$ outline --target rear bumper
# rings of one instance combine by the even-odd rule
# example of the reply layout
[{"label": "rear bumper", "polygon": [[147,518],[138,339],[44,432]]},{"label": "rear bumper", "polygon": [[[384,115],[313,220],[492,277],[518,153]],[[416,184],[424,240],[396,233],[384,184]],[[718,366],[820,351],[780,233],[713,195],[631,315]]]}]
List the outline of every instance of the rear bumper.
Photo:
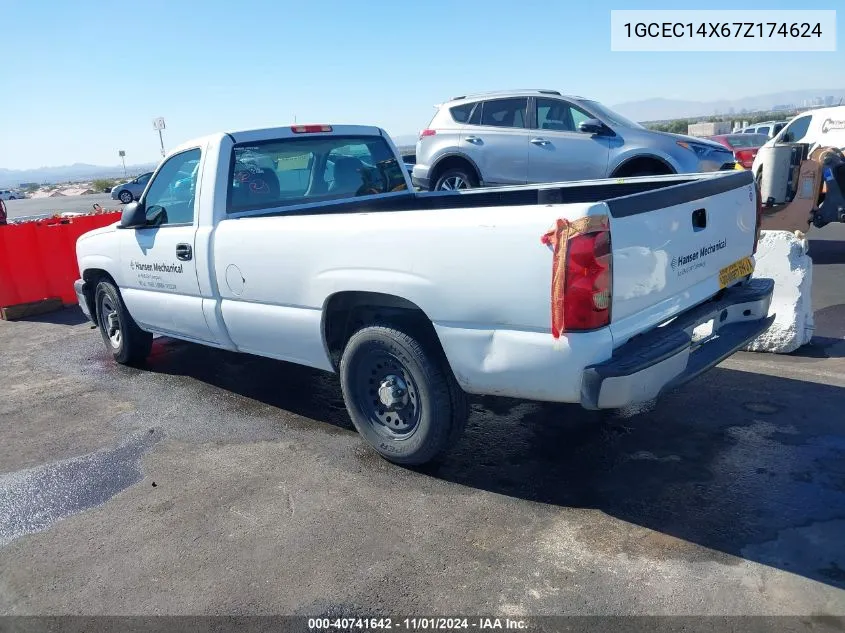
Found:
[{"label": "rear bumper", "polygon": [[[615,350],[610,360],[587,367],[583,372],[580,402],[585,409],[617,408],[656,398],[664,392],[679,386],[700,375],[743,347],[771,325],[775,316],[767,316],[775,284],[772,279],[751,279],[745,285],[728,288],[719,299],[707,302],[679,315],[668,324],[635,337]],[[697,327],[712,321],[712,334],[700,340],[693,341],[693,332]]]},{"label": "rear bumper", "polygon": [[412,184],[415,186],[427,191],[430,185],[429,172],[428,168],[418,164],[415,164],[412,170],[411,175]]},{"label": "rear bumper", "polygon": [[80,308],[85,316],[91,321],[94,322],[88,300],[86,282],[80,279],[74,282],[74,288]]}]

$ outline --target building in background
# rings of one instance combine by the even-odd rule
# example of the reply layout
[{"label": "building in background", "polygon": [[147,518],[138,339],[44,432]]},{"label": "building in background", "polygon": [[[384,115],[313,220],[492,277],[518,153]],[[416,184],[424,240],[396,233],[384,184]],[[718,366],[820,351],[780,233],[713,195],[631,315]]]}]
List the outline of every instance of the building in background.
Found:
[{"label": "building in background", "polygon": [[702,137],[731,133],[732,123],[728,121],[721,121],[719,122],[704,122],[689,124],[687,133],[689,136]]}]

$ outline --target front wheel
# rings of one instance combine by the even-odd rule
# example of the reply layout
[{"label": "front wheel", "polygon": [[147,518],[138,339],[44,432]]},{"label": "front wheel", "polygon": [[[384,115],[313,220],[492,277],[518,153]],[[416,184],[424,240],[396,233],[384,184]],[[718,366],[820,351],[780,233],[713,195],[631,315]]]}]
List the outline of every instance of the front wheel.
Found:
[{"label": "front wheel", "polygon": [[119,199],[122,203],[127,204],[131,203],[134,199],[133,194],[127,190],[125,190],[120,192]]},{"label": "front wheel", "polygon": [[389,326],[370,326],[357,331],[346,345],[340,363],[340,379],[345,402],[352,421],[358,431],[377,452],[390,461],[406,465],[421,465],[443,455],[460,438],[469,412],[466,395],[457,383],[445,359],[433,343],[425,344],[414,336]]},{"label": "front wheel", "polygon": [[127,310],[117,288],[110,281],[101,281],[97,286],[95,292],[95,301],[97,320],[105,345],[117,362],[123,364],[136,364],[146,359],[151,350],[153,334],[141,330]]},{"label": "front wheel", "polygon": [[447,169],[440,175],[435,184],[434,190],[439,191],[451,191],[462,190],[476,187],[478,183],[474,175],[471,171],[463,167]]}]

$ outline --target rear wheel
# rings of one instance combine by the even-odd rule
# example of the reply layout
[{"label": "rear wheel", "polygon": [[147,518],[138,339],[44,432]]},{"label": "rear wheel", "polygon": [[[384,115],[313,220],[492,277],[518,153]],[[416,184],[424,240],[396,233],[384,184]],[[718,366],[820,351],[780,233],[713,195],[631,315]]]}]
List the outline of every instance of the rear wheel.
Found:
[{"label": "rear wheel", "polygon": [[392,462],[407,465],[420,465],[441,456],[461,437],[469,411],[466,396],[457,383],[439,349],[432,343],[426,343],[424,336],[412,335],[389,326],[370,326],[357,331],[346,345],[340,363],[340,379],[345,402],[353,423],[365,440],[381,455]]},{"label": "rear wheel", "polygon": [[462,167],[450,168],[444,171],[438,178],[435,184],[434,190],[443,191],[452,191],[472,188],[478,186],[478,180],[469,168]]},{"label": "rear wheel", "polygon": [[143,361],[150,353],[153,339],[152,334],[141,330],[127,310],[117,288],[110,281],[101,281],[97,286],[95,292],[95,301],[97,321],[105,345],[117,362],[123,364],[134,364]]}]

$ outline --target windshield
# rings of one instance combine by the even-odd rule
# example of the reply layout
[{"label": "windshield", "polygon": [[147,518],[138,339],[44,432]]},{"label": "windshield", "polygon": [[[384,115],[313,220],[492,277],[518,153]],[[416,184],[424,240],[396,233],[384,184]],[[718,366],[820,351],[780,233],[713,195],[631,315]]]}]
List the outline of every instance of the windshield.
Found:
[{"label": "windshield", "polygon": [[644,126],[630,120],[618,113],[610,109],[595,101],[588,100],[584,100],[580,102],[598,116],[607,124],[619,126],[644,129]]}]

